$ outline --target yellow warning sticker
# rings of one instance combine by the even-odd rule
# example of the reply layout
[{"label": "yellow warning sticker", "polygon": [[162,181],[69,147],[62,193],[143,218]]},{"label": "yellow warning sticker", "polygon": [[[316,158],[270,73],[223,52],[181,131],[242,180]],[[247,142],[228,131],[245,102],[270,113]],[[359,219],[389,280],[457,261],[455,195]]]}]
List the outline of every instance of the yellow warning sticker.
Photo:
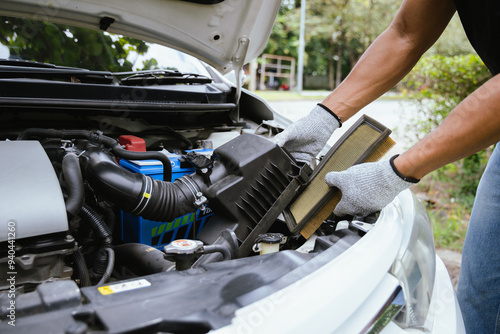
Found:
[{"label": "yellow warning sticker", "polygon": [[143,195],[143,197],[148,198],[150,198],[150,194],[146,192],[144,192]]},{"label": "yellow warning sticker", "polygon": [[115,292],[109,287],[111,286],[103,286],[98,288],[99,292],[101,292],[102,295],[107,295],[112,294]]},{"label": "yellow warning sticker", "polygon": [[103,295],[108,295],[137,289],[151,286],[151,283],[144,279],[119,283],[111,285],[104,286],[98,287],[98,291]]}]

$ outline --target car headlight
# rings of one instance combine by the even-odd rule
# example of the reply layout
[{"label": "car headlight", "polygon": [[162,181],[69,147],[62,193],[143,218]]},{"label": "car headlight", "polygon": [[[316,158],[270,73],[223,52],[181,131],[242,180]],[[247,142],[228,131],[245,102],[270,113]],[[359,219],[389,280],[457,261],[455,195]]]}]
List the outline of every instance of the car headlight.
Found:
[{"label": "car headlight", "polygon": [[[425,323],[429,309],[435,278],[436,259],[432,229],[430,219],[424,206],[408,191],[400,194],[401,199],[408,196],[413,197],[414,205],[410,206],[406,205],[403,207],[398,204],[399,199],[396,199],[396,204],[401,210],[404,235],[398,255],[391,269],[391,273],[398,278],[403,289],[405,300],[405,306],[401,311],[394,319],[397,324],[403,328],[425,328]],[[406,198],[399,203],[411,203],[412,199]]]}]

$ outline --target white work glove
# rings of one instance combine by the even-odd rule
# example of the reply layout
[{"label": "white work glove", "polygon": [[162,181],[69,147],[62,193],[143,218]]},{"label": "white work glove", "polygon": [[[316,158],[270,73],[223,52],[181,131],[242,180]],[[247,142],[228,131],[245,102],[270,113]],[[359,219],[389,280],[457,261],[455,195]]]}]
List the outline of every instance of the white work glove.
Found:
[{"label": "white work glove", "polygon": [[338,188],[342,193],[341,200],[334,210],[334,214],[339,217],[347,215],[359,215],[366,216],[374,212],[379,211],[389,204],[400,192],[408,188],[420,180],[404,177],[395,167],[393,161],[397,155],[388,160],[355,165],[342,172],[330,172],[325,177],[325,181],[329,186]]},{"label": "white work glove", "polygon": [[309,114],[296,121],[284,131],[279,134],[274,138],[274,142],[279,146],[284,148],[298,161],[309,163],[316,157],[326,144],[332,133],[342,125],[340,119],[331,111],[325,106],[318,104],[312,110]]}]

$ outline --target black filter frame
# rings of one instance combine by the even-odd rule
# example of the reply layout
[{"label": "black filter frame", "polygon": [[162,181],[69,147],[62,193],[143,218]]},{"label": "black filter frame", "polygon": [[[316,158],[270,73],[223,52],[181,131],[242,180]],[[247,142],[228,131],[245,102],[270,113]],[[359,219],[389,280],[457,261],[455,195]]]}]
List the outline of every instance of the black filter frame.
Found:
[{"label": "black filter frame", "polygon": [[[293,233],[301,232],[309,221],[335,196],[339,196],[339,189],[327,187],[324,177],[328,172],[344,170],[353,165],[369,161],[371,156],[375,154],[385,141],[386,143],[389,138],[388,148],[392,147],[395,143],[389,137],[392,131],[374,119],[366,115],[362,115],[342,136],[331,148],[313,171],[308,183],[301,191],[284,211],[283,215],[288,228]],[[370,129],[375,131],[373,138],[364,138],[363,142],[358,141],[351,143],[358,130],[367,125]],[[332,164],[343,159],[347,162],[340,168],[332,169]],[[302,214],[297,214],[297,210],[294,209],[294,205],[301,205],[302,201]],[[313,202],[308,196],[308,192],[313,192]],[[301,233],[306,237],[313,233]],[[347,149],[349,153],[346,150],[346,146],[354,146]],[[308,211],[303,215],[304,210]],[[376,158],[377,161],[381,156]]]}]

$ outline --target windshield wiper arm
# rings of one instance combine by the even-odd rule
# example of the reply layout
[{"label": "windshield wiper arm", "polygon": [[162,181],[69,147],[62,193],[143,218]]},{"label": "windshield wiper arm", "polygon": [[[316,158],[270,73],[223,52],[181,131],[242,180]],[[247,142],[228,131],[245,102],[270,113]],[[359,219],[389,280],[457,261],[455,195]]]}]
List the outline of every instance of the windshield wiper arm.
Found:
[{"label": "windshield wiper arm", "polygon": [[[173,84],[181,83],[184,84],[201,84],[210,83],[214,80],[206,76],[194,73],[184,73],[172,70],[153,70],[122,72],[96,71],[80,68],[59,66],[51,64],[33,61],[5,59],[0,59],[0,78],[27,78],[57,80],[66,80],[74,82],[95,83],[110,84],[114,82],[119,82],[124,85],[131,86],[141,86]],[[119,77],[124,77],[121,81]]]},{"label": "windshield wiper arm", "polygon": [[50,68],[67,69],[80,70],[84,70],[86,69],[71,67],[61,66],[49,63],[47,63],[36,61],[21,59],[1,59],[0,57],[0,65],[11,66],[19,67],[42,68]]},{"label": "windshield wiper arm", "polygon": [[194,73],[184,73],[172,70],[152,70],[148,71],[126,72],[118,73],[114,73],[115,76],[127,76],[119,81],[121,84],[131,86],[143,86],[156,85],[175,84],[179,83],[186,84],[201,84],[210,83],[214,80],[206,76]]},{"label": "windshield wiper arm", "polygon": [[80,68],[62,67],[50,64],[31,62],[4,61],[0,59],[0,78],[28,78],[39,79],[62,80],[66,80],[75,82],[96,83],[103,83],[108,84],[117,81],[112,72],[104,71],[92,71]]}]

